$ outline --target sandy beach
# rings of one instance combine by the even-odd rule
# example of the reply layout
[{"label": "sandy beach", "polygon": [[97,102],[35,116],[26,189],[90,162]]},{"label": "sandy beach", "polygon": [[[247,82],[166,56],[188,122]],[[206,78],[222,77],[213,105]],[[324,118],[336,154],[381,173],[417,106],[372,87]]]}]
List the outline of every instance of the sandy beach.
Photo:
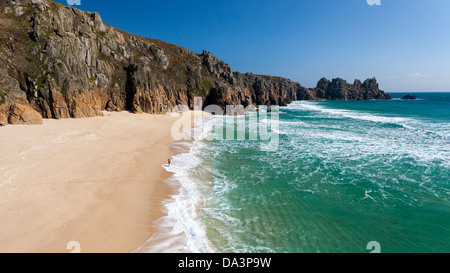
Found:
[{"label": "sandy beach", "polygon": [[104,112],[104,117],[82,119],[44,120],[43,125],[29,126],[8,126],[0,128],[0,252],[57,252],[68,253],[67,244],[71,241],[78,241],[82,252],[132,252],[152,237],[155,231],[155,221],[163,215],[161,202],[175,191],[163,181],[171,175],[162,167],[172,155],[168,144],[174,141],[171,136],[171,127],[177,118],[166,115],[133,114],[126,112]]}]

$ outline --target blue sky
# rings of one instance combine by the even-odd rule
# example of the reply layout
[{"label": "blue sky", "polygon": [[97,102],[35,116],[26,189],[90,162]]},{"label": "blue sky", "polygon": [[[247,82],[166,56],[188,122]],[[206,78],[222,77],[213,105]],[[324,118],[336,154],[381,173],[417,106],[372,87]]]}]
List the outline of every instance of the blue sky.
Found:
[{"label": "blue sky", "polygon": [[[450,0],[381,0],[381,6],[369,6],[366,0],[206,0],[190,1],[116,0],[81,0],[81,6],[73,6],[83,10],[99,12],[104,22],[137,35],[158,39],[185,47],[196,52],[206,49],[231,65],[234,71],[281,76],[300,82],[304,86],[313,88],[321,77],[333,78],[340,77],[352,83],[355,78],[363,79],[376,76],[381,88],[390,92],[450,91]],[[67,0],[59,0],[60,3],[67,4]]]}]

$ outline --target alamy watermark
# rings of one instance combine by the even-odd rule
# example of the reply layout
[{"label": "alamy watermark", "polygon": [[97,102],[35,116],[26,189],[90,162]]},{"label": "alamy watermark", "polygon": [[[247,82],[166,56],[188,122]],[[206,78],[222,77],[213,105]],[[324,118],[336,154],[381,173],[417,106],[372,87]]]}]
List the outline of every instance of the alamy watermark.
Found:
[{"label": "alamy watermark", "polygon": [[373,250],[369,253],[381,253],[381,246],[379,242],[375,241],[372,241],[368,243],[366,249],[369,250]]},{"label": "alamy watermark", "polygon": [[372,6],[377,5],[377,6],[381,5],[381,0],[366,0],[368,5]]},{"label": "alamy watermark", "polygon": [[67,0],[67,4],[71,6],[76,5],[81,5],[81,0]]},{"label": "alamy watermark", "polygon": [[[219,140],[261,140],[260,147],[262,151],[277,151],[279,143],[279,106],[274,106],[268,107],[263,105],[258,107],[251,105],[245,107],[242,105],[227,105],[224,112],[221,106],[213,104],[206,106],[203,110],[202,98],[197,96],[194,100],[194,112],[190,112],[188,105],[177,105],[171,111],[171,116],[180,118],[173,124],[171,131],[172,138],[176,141],[185,140],[200,139],[208,141]],[[215,121],[209,124],[203,122],[204,116],[202,110],[207,113],[213,114],[217,117]],[[197,126],[193,127],[193,122],[198,122]]]},{"label": "alamy watermark", "polygon": [[[75,5],[81,5],[81,0],[66,0],[67,4],[72,6]],[[366,0],[367,4],[372,6],[375,5],[381,5],[381,0]]]},{"label": "alamy watermark", "polygon": [[71,241],[67,243],[66,249],[71,250],[70,254],[71,253],[81,253],[81,246],[79,242],[77,241]]}]

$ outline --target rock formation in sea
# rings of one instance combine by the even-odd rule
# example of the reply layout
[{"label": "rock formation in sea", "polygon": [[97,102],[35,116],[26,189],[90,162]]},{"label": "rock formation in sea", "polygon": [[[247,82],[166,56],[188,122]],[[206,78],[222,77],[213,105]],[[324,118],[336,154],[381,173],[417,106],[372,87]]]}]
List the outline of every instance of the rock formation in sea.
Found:
[{"label": "rock formation in sea", "polygon": [[133,112],[164,113],[179,103],[193,107],[195,96],[204,97],[204,104],[217,104],[223,107],[228,104],[285,105],[295,100],[337,99],[345,100],[390,99],[389,95],[380,90],[375,79],[369,79],[362,83],[356,79],[355,84],[349,84],[342,79],[320,80],[316,88],[308,89],[293,81],[279,77],[256,75],[249,73],[244,74],[232,71],[231,67],[206,50],[199,54],[184,48],[158,40],[140,37],[103,23],[99,13],[83,11],[48,0],[0,0],[0,123],[23,124],[41,123],[43,118],[78,118],[102,115],[102,110],[128,110]]},{"label": "rock formation in sea", "polygon": [[318,83],[316,88],[313,89],[316,99],[339,100],[365,100],[380,99],[384,100],[387,99],[391,99],[391,96],[387,94],[380,90],[377,82],[376,78],[368,79],[362,83],[358,80],[355,80],[353,84],[349,84],[344,80],[340,78],[333,79],[331,82],[325,78],[322,78]]},{"label": "rock formation in sea", "polygon": [[400,99],[404,100],[413,100],[417,99],[416,96],[408,94],[406,95]]}]

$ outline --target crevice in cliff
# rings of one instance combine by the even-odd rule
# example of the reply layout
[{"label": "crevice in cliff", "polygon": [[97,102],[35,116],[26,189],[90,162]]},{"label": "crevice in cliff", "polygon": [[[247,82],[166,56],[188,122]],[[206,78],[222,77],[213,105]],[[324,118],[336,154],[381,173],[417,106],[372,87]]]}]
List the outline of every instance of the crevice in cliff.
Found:
[{"label": "crevice in cliff", "polygon": [[218,101],[219,95],[218,91],[216,88],[212,88],[209,93],[206,97],[203,104],[203,109],[209,105],[218,105]]},{"label": "crevice in cliff", "polygon": [[134,73],[137,69],[137,65],[130,64],[130,66],[124,68],[126,72],[127,76],[125,86],[125,91],[126,95],[125,100],[125,110],[132,112],[136,111],[134,104],[136,92],[137,91],[136,86],[134,79]]}]

